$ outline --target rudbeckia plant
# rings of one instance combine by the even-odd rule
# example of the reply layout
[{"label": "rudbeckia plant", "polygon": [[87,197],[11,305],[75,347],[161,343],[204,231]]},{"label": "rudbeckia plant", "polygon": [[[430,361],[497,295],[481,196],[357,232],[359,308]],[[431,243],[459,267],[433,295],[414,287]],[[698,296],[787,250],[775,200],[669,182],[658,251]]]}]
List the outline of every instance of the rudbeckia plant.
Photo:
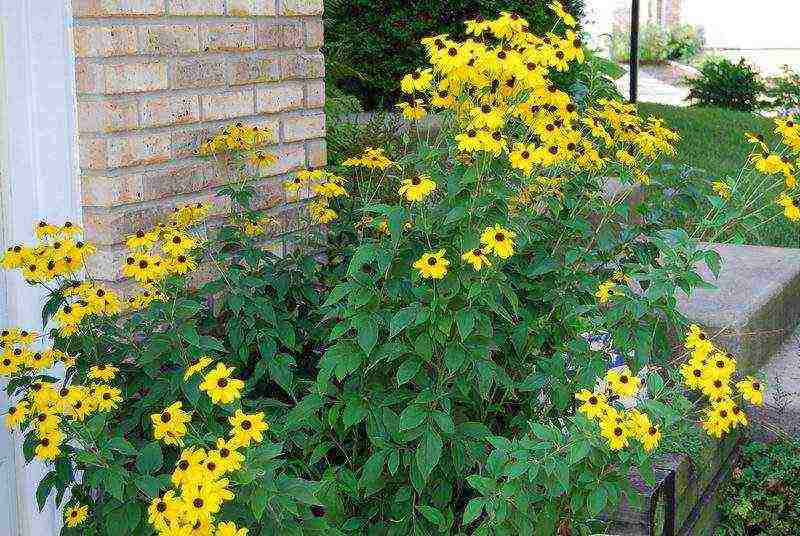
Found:
[{"label": "rudbeckia plant", "polygon": [[[233,209],[198,203],[177,208],[166,221],[128,236],[120,270],[127,292],[94,282],[83,261],[95,251],[75,224],[35,223],[36,243],[12,245],[1,265],[47,290],[42,334],[20,326],[0,332],[0,374],[9,378],[6,426],[22,434],[26,459],[38,459],[49,467],[36,495],[41,504],[50,495],[64,508],[64,535],[246,536],[251,535],[586,535],[599,532],[624,497],[633,497],[632,474],[653,482],[653,462],[660,454],[719,439],[748,424],[747,406],[763,404],[764,379],[739,373],[734,359],[699,326],[689,324],[676,309],[676,293],[707,285],[695,270],[700,261],[718,272],[720,259],[686,232],[669,225],[667,186],[649,176],[661,157],[673,154],[678,135],[656,117],[639,117],[634,106],[597,97],[591,84],[578,96],[554,84],[556,74],[587,59],[574,20],[558,2],[549,4],[560,22],[548,35],[533,35],[526,20],[509,12],[494,20],[468,20],[466,41],[442,35],[423,40],[430,62],[397,82],[407,97],[400,107],[412,124],[401,151],[371,146],[330,170],[302,170],[280,179],[285,203],[258,206],[261,170],[276,162],[267,149],[271,135],[255,125],[232,124],[199,145],[199,155],[213,160],[228,183],[219,192]],[[789,150],[775,156],[764,147],[750,161],[762,174],[781,177],[779,205],[795,219]],[[721,181],[707,187],[716,215],[738,196],[736,186]],[[434,112],[442,126],[435,136],[413,123]],[[796,153],[798,127],[783,120],[779,130]],[[621,187],[607,188],[611,176]]]}]

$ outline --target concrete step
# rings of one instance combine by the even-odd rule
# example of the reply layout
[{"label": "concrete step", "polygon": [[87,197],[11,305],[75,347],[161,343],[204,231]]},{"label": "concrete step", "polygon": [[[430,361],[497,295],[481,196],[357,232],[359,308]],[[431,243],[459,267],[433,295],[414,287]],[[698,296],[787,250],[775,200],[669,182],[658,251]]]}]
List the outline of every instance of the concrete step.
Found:
[{"label": "concrete step", "polygon": [[750,411],[751,420],[757,425],[755,428],[759,435],[770,438],[781,432],[800,439],[800,332],[795,331],[778,351],[761,370],[767,377],[767,388],[765,392],[765,401],[763,406]]},{"label": "concrete step", "polygon": [[800,249],[715,244],[710,246],[722,256],[722,269],[718,280],[705,265],[698,267],[705,280],[717,286],[714,290],[696,290],[689,299],[681,292],[678,297],[679,307],[690,320],[704,326],[716,343],[725,348],[735,356],[740,370],[747,372],[755,371],[770,361],[793,332],[800,319]]}]

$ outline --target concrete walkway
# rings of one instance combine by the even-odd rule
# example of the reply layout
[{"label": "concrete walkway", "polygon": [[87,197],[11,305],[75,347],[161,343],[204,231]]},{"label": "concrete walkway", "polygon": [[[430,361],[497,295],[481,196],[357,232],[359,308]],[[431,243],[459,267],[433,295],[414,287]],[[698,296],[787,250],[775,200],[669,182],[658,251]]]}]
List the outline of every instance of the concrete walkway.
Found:
[{"label": "concrete walkway", "polygon": [[[638,79],[638,101],[676,106],[688,106],[689,104],[686,100],[689,92],[688,88],[680,87],[668,84],[651,76],[641,72],[640,71]],[[619,79],[614,82],[616,86],[625,99],[629,99],[630,94],[629,91],[630,81],[629,74],[627,73]]]}]

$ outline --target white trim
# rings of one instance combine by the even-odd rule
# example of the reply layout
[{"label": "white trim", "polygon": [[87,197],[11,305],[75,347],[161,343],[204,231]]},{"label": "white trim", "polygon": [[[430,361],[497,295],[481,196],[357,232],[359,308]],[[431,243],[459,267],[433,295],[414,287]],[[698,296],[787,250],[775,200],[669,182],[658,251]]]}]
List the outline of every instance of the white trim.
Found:
[{"label": "white trim", "polygon": [[[5,86],[0,85],[0,115],[5,118],[0,124],[0,174],[2,180],[3,238],[9,244],[32,241],[34,222],[42,219],[58,223],[68,220],[81,222],[76,151],[75,73],[71,31],[72,21],[71,0],[0,0],[0,22],[3,26],[2,67],[5,73]],[[51,501],[40,514],[35,497],[36,487],[44,469],[40,464],[22,468],[20,446],[17,440],[17,462],[16,478],[20,536],[49,536],[57,534],[60,526],[60,516]],[[30,287],[16,274],[6,274],[5,279],[1,320],[13,326],[41,328],[41,293]],[[17,532],[1,531],[16,536]]]}]

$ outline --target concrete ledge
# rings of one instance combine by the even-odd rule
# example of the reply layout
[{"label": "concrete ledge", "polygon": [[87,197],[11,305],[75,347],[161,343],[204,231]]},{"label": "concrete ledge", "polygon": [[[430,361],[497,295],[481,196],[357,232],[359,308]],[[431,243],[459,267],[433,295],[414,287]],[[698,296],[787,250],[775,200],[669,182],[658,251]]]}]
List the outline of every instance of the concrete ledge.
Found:
[{"label": "concrete ledge", "polygon": [[800,318],[800,250],[794,249],[757,246],[744,246],[716,244],[711,246],[722,256],[722,269],[718,281],[704,264],[699,267],[700,274],[718,288],[711,290],[696,290],[689,299],[681,292],[678,296],[679,307],[690,320],[704,326],[717,343],[733,354],[743,372],[752,372],[766,363],[788,338]]}]

